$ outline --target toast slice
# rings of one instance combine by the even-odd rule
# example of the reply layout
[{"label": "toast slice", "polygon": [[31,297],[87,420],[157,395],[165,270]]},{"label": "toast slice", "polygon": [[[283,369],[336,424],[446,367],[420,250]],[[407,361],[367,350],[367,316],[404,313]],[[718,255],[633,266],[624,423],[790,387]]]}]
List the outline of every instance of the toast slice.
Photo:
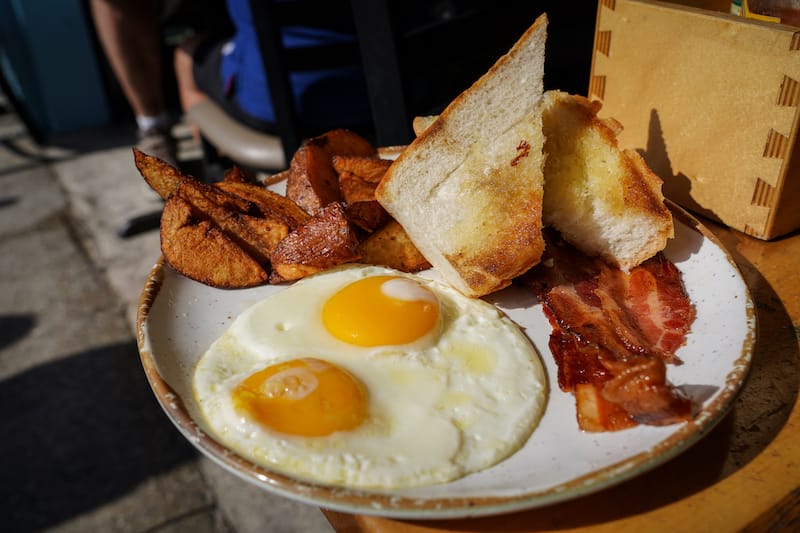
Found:
[{"label": "toast slice", "polygon": [[547,17],[543,14],[496,64],[469,88],[453,100],[432,124],[407,147],[390,167],[376,190],[376,199],[403,227],[412,241],[445,281],[467,296],[477,297],[501,289],[540,260],[544,245],[542,236],[543,152],[544,140],[540,110],[543,87]]},{"label": "toast slice", "polygon": [[543,218],[545,225],[551,225],[559,231],[562,237],[589,255],[597,255],[626,271],[661,251],[674,233],[672,216],[665,204],[661,189],[662,180],[652,172],[637,151],[619,149],[616,137],[623,127],[613,119],[598,119],[601,103],[558,91],[549,91],[544,94],[542,109],[546,159],[544,174],[546,183]]}]

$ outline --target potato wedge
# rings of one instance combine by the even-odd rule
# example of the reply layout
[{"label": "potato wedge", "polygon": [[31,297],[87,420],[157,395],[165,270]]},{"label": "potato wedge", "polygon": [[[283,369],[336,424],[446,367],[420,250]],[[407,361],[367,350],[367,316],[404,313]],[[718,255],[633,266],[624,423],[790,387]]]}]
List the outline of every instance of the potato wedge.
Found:
[{"label": "potato wedge", "polygon": [[228,193],[238,196],[251,202],[255,205],[263,216],[276,218],[285,222],[291,231],[308,221],[310,216],[293,201],[258,184],[222,181],[215,184],[216,187]]},{"label": "potato wedge", "polygon": [[196,181],[184,180],[179,185],[174,195],[181,198],[190,204],[201,217],[209,219],[217,226],[232,240],[254,259],[263,265],[268,265],[269,257],[275,246],[272,241],[263,237],[264,231],[254,231],[250,228],[258,223],[255,217],[248,217],[247,224],[244,220],[247,215],[234,208],[239,198]]},{"label": "potato wedge", "polygon": [[229,169],[225,171],[223,175],[222,182],[231,183],[256,183],[256,181],[250,174],[240,168],[240,167],[234,166]]},{"label": "potato wedge", "polygon": [[352,131],[341,128],[331,130],[320,136],[316,137],[314,142],[323,146],[331,158],[335,155],[341,155],[364,156],[377,157],[377,149],[370,142],[360,135]]},{"label": "potato wedge", "polygon": [[337,265],[358,260],[360,256],[358,249],[358,239],[347,219],[342,205],[337,202],[323,207],[305,224],[299,227],[282,240],[270,258],[272,267],[269,283],[276,283],[295,280]]},{"label": "potato wedge", "polygon": [[359,202],[375,201],[375,190],[378,183],[371,182],[352,172],[348,171],[343,171],[339,176],[339,185],[344,203],[351,204]]},{"label": "potato wedge", "polygon": [[380,204],[376,200],[346,204],[345,212],[348,219],[352,224],[368,233],[370,233],[390,220],[390,216]]},{"label": "potato wedge", "polygon": [[227,209],[232,209],[242,213],[251,213],[254,207],[252,203],[245,199],[223,193],[189,175],[182,172],[168,163],[149,155],[134,148],[134,157],[137,168],[145,180],[165,201],[180,188],[182,184],[198,194],[202,194],[218,205]]},{"label": "potato wedge", "polygon": [[162,254],[169,265],[182,275],[199,282],[217,288],[239,288],[255,286],[265,283],[268,278],[268,272],[255,260],[246,253],[209,220],[199,219],[193,207],[186,201],[178,196],[171,196],[164,205],[161,221],[160,237]]},{"label": "potato wedge", "polygon": [[334,168],[340,176],[347,171],[371,183],[377,184],[381,179],[392,163],[392,160],[382,159],[375,157],[335,155],[334,155],[332,161]]},{"label": "potato wedge", "polygon": [[295,152],[291,162],[286,194],[309,214],[313,214],[318,210],[328,204],[342,200],[338,185],[338,177],[330,163],[330,158],[323,148],[313,143],[306,143]]},{"label": "potato wedge", "polygon": [[341,201],[342,197],[338,186],[338,175],[333,166],[332,159],[334,155],[348,155],[375,156],[378,152],[368,141],[356,133],[343,129],[337,129],[307,140],[295,153],[290,164],[286,195],[308,213],[311,214],[331,203]]},{"label": "potato wedge", "polygon": [[284,221],[274,217],[269,216],[263,217],[256,217],[248,215],[240,215],[239,219],[242,226],[248,231],[248,235],[253,236],[258,247],[259,254],[264,254],[268,258],[272,254],[279,244],[291,231],[289,227]]},{"label": "potato wedge", "polygon": [[349,220],[355,225],[366,231],[371,232],[388,221],[390,217],[385,210],[375,199],[374,192],[378,182],[372,182],[348,170],[342,170],[339,176],[340,189],[346,205],[346,213]]},{"label": "potato wedge", "polygon": [[374,232],[362,242],[359,249],[361,257],[360,261],[369,264],[381,265],[407,272],[416,272],[430,268],[430,264],[411,241],[406,233],[398,222],[392,220]]},{"label": "potato wedge", "polygon": [[194,179],[178,170],[178,169],[158,158],[147,154],[133,147],[134,160],[135,165],[148,185],[165,200],[177,189],[181,181],[188,179]]}]

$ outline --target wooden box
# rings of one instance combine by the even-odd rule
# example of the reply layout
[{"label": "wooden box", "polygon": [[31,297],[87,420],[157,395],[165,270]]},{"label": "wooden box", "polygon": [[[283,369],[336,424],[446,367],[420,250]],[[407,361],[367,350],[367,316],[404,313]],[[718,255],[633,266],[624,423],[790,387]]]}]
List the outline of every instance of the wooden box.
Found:
[{"label": "wooden box", "polygon": [[771,239],[800,227],[800,28],[745,19],[721,12],[668,3],[628,0],[599,0],[589,97],[603,101],[601,116],[614,117],[624,125],[619,145],[640,151],[654,171],[664,179],[664,195],[688,209],[758,238]]}]

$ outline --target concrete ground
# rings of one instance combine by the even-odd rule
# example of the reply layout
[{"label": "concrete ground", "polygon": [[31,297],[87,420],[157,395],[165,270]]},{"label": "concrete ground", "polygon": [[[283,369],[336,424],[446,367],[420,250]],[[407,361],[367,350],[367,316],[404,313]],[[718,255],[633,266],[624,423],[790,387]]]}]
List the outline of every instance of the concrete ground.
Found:
[{"label": "concrete ground", "polygon": [[[329,532],[333,530],[317,508],[266,493],[233,476],[200,455],[172,426],[153,397],[139,362],[134,333],[136,307],[144,281],[160,253],[158,231],[150,230],[129,238],[120,238],[116,231],[132,216],[160,208],[133,165],[131,146],[136,142],[132,129],[113,127],[71,135],[46,148],[33,143],[20,122],[0,96],[0,410],[0,478],[0,530],[9,531],[309,532]],[[197,148],[187,140],[181,150],[184,165],[197,164]]]}]

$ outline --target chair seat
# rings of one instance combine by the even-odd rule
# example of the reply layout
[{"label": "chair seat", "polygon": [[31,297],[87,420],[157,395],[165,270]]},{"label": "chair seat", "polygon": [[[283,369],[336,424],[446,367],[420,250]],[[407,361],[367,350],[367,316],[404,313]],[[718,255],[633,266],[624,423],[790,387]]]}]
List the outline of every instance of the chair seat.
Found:
[{"label": "chair seat", "polygon": [[280,136],[259,132],[237,121],[229,115],[214,101],[208,99],[191,106],[187,111],[187,115],[207,139],[221,153],[230,159],[244,166],[261,169],[282,170],[288,167]]}]

